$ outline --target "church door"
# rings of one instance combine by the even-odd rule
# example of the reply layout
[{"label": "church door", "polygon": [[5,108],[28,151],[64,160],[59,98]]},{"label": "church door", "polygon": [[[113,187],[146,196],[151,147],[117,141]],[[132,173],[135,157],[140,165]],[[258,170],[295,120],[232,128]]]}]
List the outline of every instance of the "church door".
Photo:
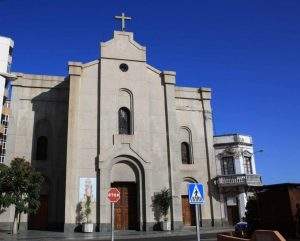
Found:
[{"label": "church door", "polygon": [[40,206],[36,214],[33,214],[29,216],[29,229],[45,230],[47,229],[48,221],[48,195],[41,195],[40,198]]},{"label": "church door", "polygon": [[111,186],[117,188],[120,192],[121,196],[119,201],[115,204],[115,229],[118,230],[137,230],[139,219],[138,221],[137,208],[138,208],[137,203],[137,187],[136,183],[132,182],[116,182],[111,184]]},{"label": "church door", "polygon": [[188,196],[186,195],[182,195],[182,212],[183,222],[184,226],[195,226],[196,224],[195,206],[196,205],[190,205],[189,203]]}]

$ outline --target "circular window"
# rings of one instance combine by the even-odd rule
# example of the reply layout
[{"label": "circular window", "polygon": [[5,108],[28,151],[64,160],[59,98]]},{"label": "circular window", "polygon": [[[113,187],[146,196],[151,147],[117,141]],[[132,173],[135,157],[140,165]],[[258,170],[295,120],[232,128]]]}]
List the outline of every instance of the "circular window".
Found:
[{"label": "circular window", "polygon": [[122,64],[121,63],[119,67],[122,72],[124,72],[128,71],[128,67],[129,68],[127,64],[123,63]]}]

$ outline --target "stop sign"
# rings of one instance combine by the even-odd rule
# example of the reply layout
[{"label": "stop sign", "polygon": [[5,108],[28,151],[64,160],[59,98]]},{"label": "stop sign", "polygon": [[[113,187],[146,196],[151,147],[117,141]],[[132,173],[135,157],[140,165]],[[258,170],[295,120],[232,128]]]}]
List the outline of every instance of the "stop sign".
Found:
[{"label": "stop sign", "polygon": [[117,203],[120,199],[120,193],[118,189],[116,188],[110,188],[108,192],[108,198],[111,203]]}]

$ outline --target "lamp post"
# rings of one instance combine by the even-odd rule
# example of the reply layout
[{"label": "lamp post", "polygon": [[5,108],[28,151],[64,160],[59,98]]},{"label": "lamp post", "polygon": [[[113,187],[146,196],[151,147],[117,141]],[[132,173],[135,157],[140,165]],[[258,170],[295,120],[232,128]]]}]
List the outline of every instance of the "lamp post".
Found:
[{"label": "lamp post", "polygon": [[254,152],[253,154],[257,153],[261,153],[265,151],[262,149],[259,150]]}]

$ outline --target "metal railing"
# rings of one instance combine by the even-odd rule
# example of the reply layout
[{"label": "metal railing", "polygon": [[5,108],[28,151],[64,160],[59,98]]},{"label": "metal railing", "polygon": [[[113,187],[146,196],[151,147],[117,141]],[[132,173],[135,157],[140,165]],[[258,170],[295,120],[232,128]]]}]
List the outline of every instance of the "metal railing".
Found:
[{"label": "metal railing", "polygon": [[256,174],[233,174],[231,175],[221,175],[216,177],[216,183],[219,187],[223,187],[240,186],[260,186],[262,185],[261,176]]}]

